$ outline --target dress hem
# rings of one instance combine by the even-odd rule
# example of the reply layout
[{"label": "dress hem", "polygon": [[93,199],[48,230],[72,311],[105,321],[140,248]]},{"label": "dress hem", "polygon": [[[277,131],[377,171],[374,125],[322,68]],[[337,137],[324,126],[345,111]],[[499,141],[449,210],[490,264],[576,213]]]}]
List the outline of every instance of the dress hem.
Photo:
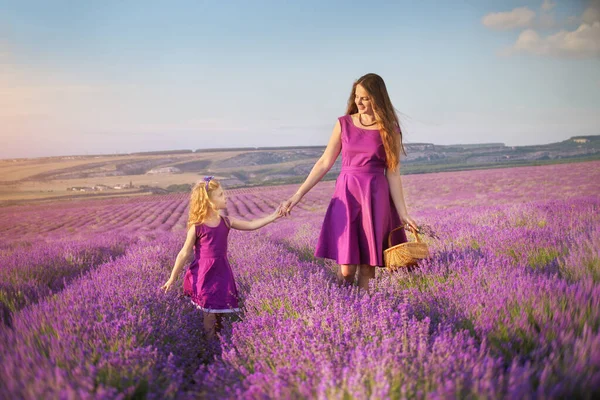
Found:
[{"label": "dress hem", "polygon": [[315,255],[316,258],[321,258],[328,259],[332,260],[341,265],[367,265],[382,268],[384,268],[384,265],[376,264],[376,265],[369,263],[371,262],[366,263],[358,262],[341,262],[337,259],[333,257],[329,256]]},{"label": "dress hem", "polygon": [[211,313],[232,313],[241,312],[240,308],[217,309],[211,308],[206,308],[199,305],[191,301],[192,304],[198,309],[204,312]]}]

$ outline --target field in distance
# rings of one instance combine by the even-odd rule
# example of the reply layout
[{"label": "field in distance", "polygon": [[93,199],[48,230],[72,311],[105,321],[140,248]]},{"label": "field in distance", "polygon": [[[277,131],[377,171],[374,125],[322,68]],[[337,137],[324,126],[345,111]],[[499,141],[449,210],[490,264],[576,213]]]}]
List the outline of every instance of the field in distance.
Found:
[{"label": "field in distance", "polygon": [[[189,191],[192,184],[204,175],[213,175],[219,178],[226,188],[249,187],[297,183],[305,178],[324,149],[321,145],[312,147],[254,148],[167,151],[111,155],[92,155],[0,160],[0,204],[4,205],[37,200],[49,200],[61,198],[100,197],[113,197]],[[536,146],[506,146],[501,143],[458,145],[437,145],[426,143],[412,143],[406,145],[407,154],[402,160],[402,174],[409,174],[576,162],[600,159],[600,136],[572,137],[562,142]],[[341,156],[325,179],[335,179],[341,167]]]}]

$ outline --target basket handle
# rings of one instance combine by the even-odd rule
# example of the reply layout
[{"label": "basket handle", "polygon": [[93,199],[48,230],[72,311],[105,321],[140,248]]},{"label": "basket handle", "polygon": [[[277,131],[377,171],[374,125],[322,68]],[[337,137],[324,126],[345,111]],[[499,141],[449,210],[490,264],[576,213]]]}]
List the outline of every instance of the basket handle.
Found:
[{"label": "basket handle", "polygon": [[[392,235],[394,232],[404,228],[404,226],[401,226],[394,229],[389,233],[388,238],[388,247],[392,247],[391,243],[391,239]],[[417,231],[411,226],[410,225],[410,229],[414,235],[417,243],[420,243],[421,241],[420,237]]]}]

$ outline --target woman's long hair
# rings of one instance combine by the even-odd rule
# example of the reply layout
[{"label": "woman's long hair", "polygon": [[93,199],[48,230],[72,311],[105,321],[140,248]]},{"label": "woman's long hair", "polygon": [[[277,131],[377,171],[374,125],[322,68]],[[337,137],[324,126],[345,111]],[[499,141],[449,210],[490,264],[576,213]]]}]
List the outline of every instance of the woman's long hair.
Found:
[{"label": "woman's long hair", "polygon": [[358,108],[355,102],[355,96],[356,88],[359,84],[368,92],[374,113],[376,122],[381,126],[380,133],[385,150],[386,156],[386,163],[389,170],[395,171],[399,163],[399,148],[406,154],[402,141],[402,133],[398,117],[389,97],[384,81],[378,74],[370,73],[361,77],[354,82],[348,102],[346,113],[348,115],[354,114],[358,112]]},{"label": "woman's long hair", "polygon": [[217,211],[216,207],[211,201],[209,195],[215,190],[220,187],[220,183],[212,178],[206,186],[206,181],[200,181],[196,183],[191,192],[190,198],[189,209],[188,228],[203,223],[208,215],[209,210]]}]

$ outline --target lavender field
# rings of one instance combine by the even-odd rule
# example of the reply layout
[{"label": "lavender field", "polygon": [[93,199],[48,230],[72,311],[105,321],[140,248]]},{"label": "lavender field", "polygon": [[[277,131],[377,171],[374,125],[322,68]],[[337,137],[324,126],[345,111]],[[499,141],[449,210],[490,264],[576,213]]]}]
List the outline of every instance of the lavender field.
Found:
[{"label": "lavender field", "polygon": [[[414,271],[389,274],[380,269],[369,294],[336,284],[336,264],[312,257],[321,223],[335,183],[321,182],[288,217],[255,232],[231,232],[229,254],[245,309],[238,319],[227,323],[218,345],[204,341],[201,315],[182,294],[182,287],[165,294],[158,289],[166,280],[185,237],[187,194],[122,199],[54,202],[0,208],[0,398],[122,399],[219,398],[326,398],[337,399],[476,398],[510,399],[597,398],[600,392],[600,161],[573,164],[403,176],[408,209],[417,223],[430,225],[439,238],[424,237],[433,254]],[[229,190],[228,215],[249,219],[265,215],[296,190],[296,185]]]}]

